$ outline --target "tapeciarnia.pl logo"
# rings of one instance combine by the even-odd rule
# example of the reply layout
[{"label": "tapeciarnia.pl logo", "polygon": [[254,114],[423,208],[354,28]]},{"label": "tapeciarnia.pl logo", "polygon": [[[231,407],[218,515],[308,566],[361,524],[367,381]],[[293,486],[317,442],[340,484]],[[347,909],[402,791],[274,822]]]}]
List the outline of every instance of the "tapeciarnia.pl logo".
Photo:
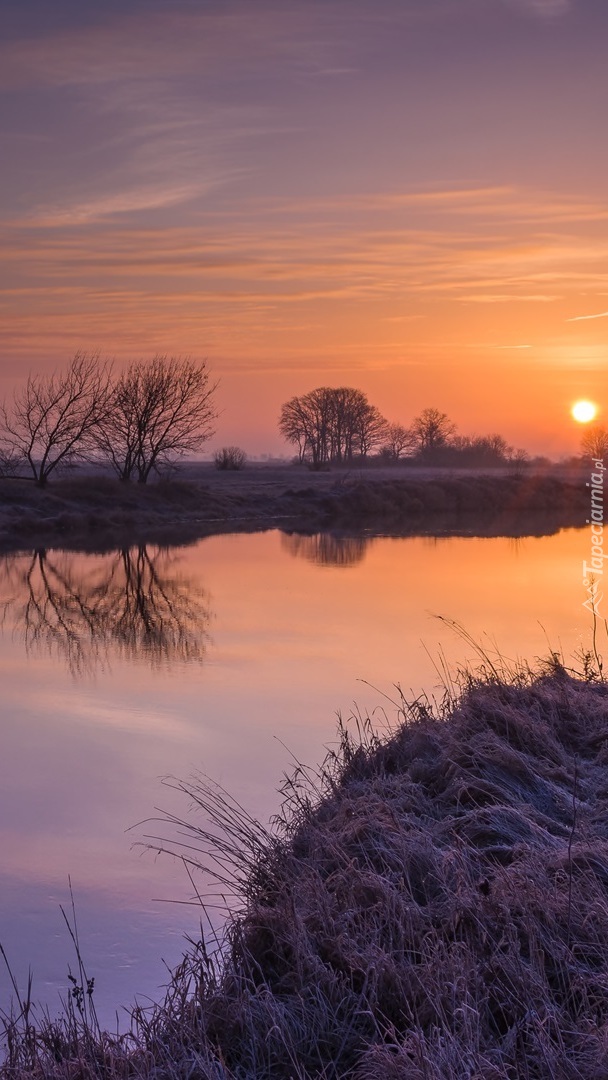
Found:
[{"label": "tapeciarnia.pl logo", "polygon": [[591,551],[590,561],[583,560],[583,583],[588,595],[582,606],[589,610],[595,615],[599,615],[599,606],[603,596],[601,590],[604,571],[604,561],[608,556],[604,551],[603,543],[604,535],[604,483],[605,467],[603,459],[592,459],[593,471],[589,482],[586,486],[590,488],[590,518],[586,520],[590,527]]}]

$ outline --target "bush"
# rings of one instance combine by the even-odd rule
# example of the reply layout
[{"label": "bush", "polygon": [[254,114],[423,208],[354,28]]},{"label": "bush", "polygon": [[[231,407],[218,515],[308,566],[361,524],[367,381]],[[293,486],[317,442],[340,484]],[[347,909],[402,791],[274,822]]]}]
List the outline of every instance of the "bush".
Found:
[{"label": "bush", "polygon": [[245,466],[247,458],[246,452],[241,448],[234,446],[230,446],[222,448],[215,452],[214,457],[215,467],[220,470],[235,471],[242,470]]}]

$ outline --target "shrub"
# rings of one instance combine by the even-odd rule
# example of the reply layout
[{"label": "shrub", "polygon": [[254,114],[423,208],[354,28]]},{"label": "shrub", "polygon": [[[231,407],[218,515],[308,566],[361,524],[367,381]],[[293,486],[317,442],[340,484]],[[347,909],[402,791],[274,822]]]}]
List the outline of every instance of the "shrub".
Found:
[{"label": "shrub", "polygon": [[245,466],[247,458],[246,452],[242,449],[236,446],[228,446],[217,450],[214,455],[214,462],[217,469],[228,471],[237,471],[242,470]]}]

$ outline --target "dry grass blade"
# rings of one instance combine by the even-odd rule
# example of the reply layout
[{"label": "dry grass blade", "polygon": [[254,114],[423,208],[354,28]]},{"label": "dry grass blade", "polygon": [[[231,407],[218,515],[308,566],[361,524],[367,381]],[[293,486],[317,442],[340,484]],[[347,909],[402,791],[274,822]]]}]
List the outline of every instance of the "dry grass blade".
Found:
[{"label": "dry grass blade", "polygon": [[9,1025],[5,1039],[11,1044],[1,1080],[66,1080],[78,1077],[221,1080],[510,1080],[608,1080],[608,686],[587,663],[577,677],[555,655],[535,673],[522,663],[508,677],[505,664],[482,656],[483,674],[463,673],[434,712],[428,702],[396,701],[401,723],[381,737],[365,715],[339,727],[339,742],[316,773],[299,764],[284,784],[284,809],[267,829],[222,790],[201,776],[187,782],[168,779],[206,820],[170,814],[161,819],[168,848],[188,867],[196,900],[205,899],[197,874],[203,865],[229,893],[232,914],[213,950],[202,941],[192,942],[161,1006],[134,1010],[132,1030],[122,1042],[93,1029],[86,1034],[71,1019],[21,1035]]}]

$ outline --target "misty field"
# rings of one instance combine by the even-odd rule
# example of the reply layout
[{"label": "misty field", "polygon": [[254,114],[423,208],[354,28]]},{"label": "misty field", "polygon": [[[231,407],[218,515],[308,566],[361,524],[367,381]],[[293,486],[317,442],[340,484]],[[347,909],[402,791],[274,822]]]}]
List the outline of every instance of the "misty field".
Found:
[{"label": "misty field", "polygon": [[340,744],[317,772],[301,768],[285,783],[283,810],[269,832],[218,788],[196,783],[178,785],[199,813],[156,826],[172,835],[176,825],[185,830],[183,854],[194,875],[201,864],[215,871],[220,890],[233,893],[233,912],[218,951],[210,955],[202,943],[193,944],[161,1007],[134,1013],[131,1034],[118,1038],[98,1030],[83,970],[65,1018],[36,1024],[28,1008],[6,1025],[7,1060],[0,1072],[3,1080],[81,1077],[199,1078],[205,1080],[469,1080],[599,1079],[608,1075],[608,688],[587,656],[574,674],[554,656],[539,670],[506,671],[487,662],[480,675],[464,674],[439,706],[396,698],[398,721],[380,738],[365,717],[340,727]]},{"label": "misty field", "polygon": [[126,484],[105,475],[86,472],[63,478],[41,489],[26,480],[0,479],[0,550],[9,551],[32,547],[65,547],[75,550],[104,550],[127,543],[181,543],[215,533],[279,527],[290,531],[392,531],[403,535],[437,531],[482,535],[548,534],[564,527],[583,526],[588,511],[588,494],[582,474],[553,469],[547,472],[500,470],[488,471],[406,468],[338,469],[315,473],[303,467],[252,465],[239,472],[220,472],[207,464],[184,466],[175,476],[149,485]]}]

